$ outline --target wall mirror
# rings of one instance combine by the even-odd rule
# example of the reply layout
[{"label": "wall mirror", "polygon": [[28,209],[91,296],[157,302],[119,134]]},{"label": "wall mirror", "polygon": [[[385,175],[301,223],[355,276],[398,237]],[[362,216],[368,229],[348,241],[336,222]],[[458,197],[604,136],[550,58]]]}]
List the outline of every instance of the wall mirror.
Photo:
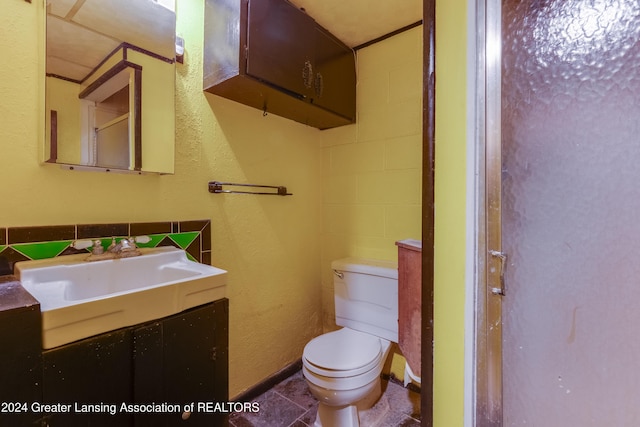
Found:
[{"label": "wall mirror", "polygon": [[44,162],[60,164],[71,169],[84,167],[115,171],[174,173],[175,111],[175,0],[46,0],[46,113]]}]

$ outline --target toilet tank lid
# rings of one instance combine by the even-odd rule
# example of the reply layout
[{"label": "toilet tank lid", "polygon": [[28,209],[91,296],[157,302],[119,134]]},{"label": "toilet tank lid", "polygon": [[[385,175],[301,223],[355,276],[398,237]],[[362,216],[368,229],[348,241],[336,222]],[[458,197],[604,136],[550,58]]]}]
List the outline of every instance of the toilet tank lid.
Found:
[{"label": "toilet tank lid", "polygon": [[352,257],[334,260],[331,265],[333,270],[373,275],[395,279],[398,277],[397,262],[391,261],[368,259]]}]

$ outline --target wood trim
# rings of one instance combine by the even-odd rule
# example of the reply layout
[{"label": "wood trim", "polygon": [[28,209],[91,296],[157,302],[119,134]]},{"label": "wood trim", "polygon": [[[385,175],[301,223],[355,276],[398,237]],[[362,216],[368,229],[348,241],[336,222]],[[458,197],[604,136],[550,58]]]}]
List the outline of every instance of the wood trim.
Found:
[{"label": "wood trim", "polygon": [[127,50],[132,50],[144,54],[153,58],[167,63],[172,64],[177,61],[172,58],[168,58],[132,44],[124,42],[120,45],[124,50],[124,59],[127,60]]},{"label": "wood trim", "polygon": [[[112,51],[98,64],[81,80],[81,84],[82,83],[89,79],[92,75],[96,73],[97,70],[113,56],[122,49],[124,49],[123,44],[120,44]],[[123,53],[123,60],[126,59]]]},{"label": "wood trim", "polygon": [[[172,64],[176,61],[173,60],[175,59],[167,58],[131,44],[126,42],[124,42],[119,45],[112,51],[81,80],[80,83],[85,81],[91,77],[101,66],[122,49],[123,60],[127,62],[127,48],[141,53],[156,59]],[[68,79],[66,79],[72,81],[74,80]]]},{"label": "wood trim", "polygon": [[356,46],[352,48],[353,52],[361,49],[367,47],[404,32],[419,26],[423,24],[423,21],[421,20],[403,27],[391,32]]},{"label": "wood trim", "polygon": [[99,77],[79,94],[78,96],[81,100],[85,98],[110,79],[123,70],[128,67],[135,69],[137,71],[142,69],[142,66],[126,61],[121,61],[115,65]]},{"label": "wood trim", "polygon": [[435,0],[423,0],[423,130],[422,225],[422,336],[421,363],[421,426],[431,427],[433,423],[433,320],[434,268],[434,232],[435,138],[435,34]]},{"label": "wood trim", "polygon": [[77,84],[81,84],[82,82],[82,80],[73,79],[68,77],[63,76],[52,73],[46,73],[46,77],[49,77],[59,79],[65,81],[66,81]]},{"label": "wood trim", "polygon": [[142,167],[142,69],[136,69],[134,77],[134,170],[140,171]]},{"label": "wood trim", "polygon": [[50,120],[50,156],[48,160],[45,161],[48,163],[56,163],[57,159],[58,148],[57,133],[58,135],[57,126],[57,110],[51,110],[50,115],[51,115]]}]

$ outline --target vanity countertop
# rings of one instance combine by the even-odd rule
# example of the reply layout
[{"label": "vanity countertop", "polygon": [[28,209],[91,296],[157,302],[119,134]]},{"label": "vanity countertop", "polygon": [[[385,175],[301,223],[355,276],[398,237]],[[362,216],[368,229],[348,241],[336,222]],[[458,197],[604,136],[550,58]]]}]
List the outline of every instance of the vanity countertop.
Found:
[{"label": "vanity countertop", "polygon": [[39,302],[28,292],[22,287],[19,280],[14,275],[0,275],[0,312],[16,309],[30,307],[35,305],[39,305]]}]

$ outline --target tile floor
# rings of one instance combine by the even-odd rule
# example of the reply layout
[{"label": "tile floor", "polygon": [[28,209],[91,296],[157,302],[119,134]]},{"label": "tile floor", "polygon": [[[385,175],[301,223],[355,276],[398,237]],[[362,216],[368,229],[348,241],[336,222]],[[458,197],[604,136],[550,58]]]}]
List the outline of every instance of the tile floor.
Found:
[{"label": "tile floor", "polygon": [[[229,425],[233,427],[300,427],[313,426],[315,419],[318,403],[309,391],[300,370],[293,375],[253,400],[261,405],[259,412],[251,413],[247,412],[230,414]],[[361,427],[420,427],[420,395],[391,381],[383,380],[382,384],[383,394],[374,407],[361,416]]]}]

